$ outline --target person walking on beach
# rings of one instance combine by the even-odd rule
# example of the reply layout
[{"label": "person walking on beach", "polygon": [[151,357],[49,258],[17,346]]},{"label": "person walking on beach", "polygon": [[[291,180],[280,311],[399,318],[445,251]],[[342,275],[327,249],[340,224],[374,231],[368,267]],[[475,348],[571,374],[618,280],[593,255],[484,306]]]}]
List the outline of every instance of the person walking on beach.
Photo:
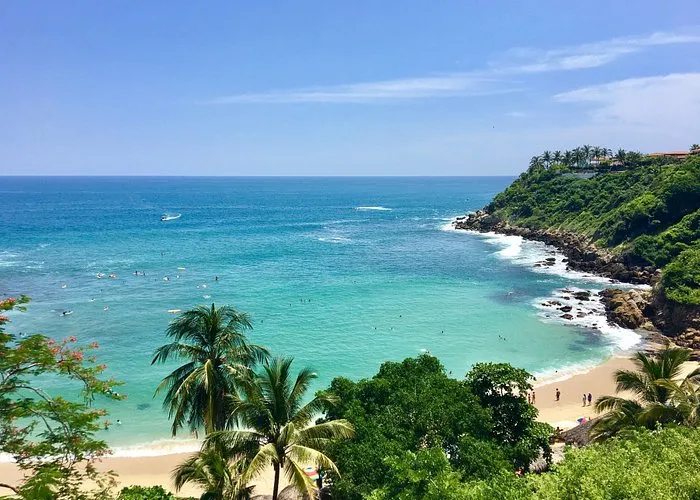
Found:
[{"label": "person walking on beach", "polygon": [[560,394],[561,394],[559,389],[557,387],[555,393],[557,403],[559,400],[560,402]]},{"label": "person walking on beach", "polygon": [[587,398],[585,393],[584,392],[582,399],[583,405],[585,408],[586,404]]},{"label": "person walking on beach", "polygon": [[535,405],[536,401],[535,391],[533,390],[531,394],[532,404],[533,405]]},{"label": "person walking on beach", "polygon": [[591,405],[592,399],[592,394],[589,392],[587,397],[588,405],[589,406]]},{"label": "person walking on beach", "polygon": [[531,393],[529,392],[527,392],[527,398],[528,404],[532,404],[531,397]]}]

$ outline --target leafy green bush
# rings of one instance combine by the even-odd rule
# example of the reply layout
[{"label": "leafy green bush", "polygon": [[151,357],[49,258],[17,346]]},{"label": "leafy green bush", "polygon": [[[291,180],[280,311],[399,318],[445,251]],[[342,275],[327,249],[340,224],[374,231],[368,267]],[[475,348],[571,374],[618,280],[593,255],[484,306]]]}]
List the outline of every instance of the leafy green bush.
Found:
[{"label": "leafy green bush", "polygon": [[687,249],[680,253],[676,259],[664,268],[663,279],[662,283],[668,298],[681,304],[696,305],[700,305],[700,247],[696,247]]},{"label": "leafy green bush", "polygon": [[700,433],[699,429],[679,428],[670,428],[659,431],[639,431],[630,438],[623,440],[614,439],[599,445],[592,445],[582,449],[569,451],[562,463],[554,466],[552,471],[541,475],[529,475],[528,480],[534,492],[534,499],[599,499],[676,500],[700,498]]},{"label": "leafy green bush", "polygon": [[378,374],[372,378],[355,382],[342,378],[335,378],[327,392],[337,397],[340,402],[327,413],[329,418],[345,418],[355,426],[355,438],[332,444],[326,451],[341,471],[343,477],[335,479],[333,499],[360,499],[372,494],[374,498],[462,498],[443,493],[458,479],[487,479],[505,470],[511,473],[517,468],[526,468],[543,448],[548,452],[551,427],[534,422],[537,412],[522,395],[530,388],[528,373],[505,364],[479,364],[462,382],[448,377],[437,359],[427,354],[416,358],[409,358],[400,363],[389,362],[382,364]]},{"label": "leafy green bush", "polygon": [[144,486],[130,486],[122,489],[117,500],[175,500],[175,497],[170,493],[165,491],[162,486],[142,487]]}]

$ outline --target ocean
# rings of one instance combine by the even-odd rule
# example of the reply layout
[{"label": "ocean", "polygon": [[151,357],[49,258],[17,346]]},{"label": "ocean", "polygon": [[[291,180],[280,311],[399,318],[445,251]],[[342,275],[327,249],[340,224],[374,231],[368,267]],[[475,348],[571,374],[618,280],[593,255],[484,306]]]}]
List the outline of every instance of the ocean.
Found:
[{"label": "ocean", "polygon": [[[294,356],[296,367],[310,366],[320,375],[314,390],[323,388],[335,377],[363,378],[374,375],[383,361],[397,361],[426,352],[437,356],[453,376],[461,378],[476,361],[507,361],[543,378],[563,377],[593,367],[615,353],[633,348],[640,339],[634,332],[607,325],[597,300],[579,304],[567,295],[576,289],[601,290],[606,280],[566,270],[560,256],[542,244],[510,236],[480,235],[450,229],[452,218],[482,207],[514,179],[505,177],[406,178],[41,178],[0,177],[0,297],[25,293],[33,299],[26,313],[13,312],[8,330],[21,335],[40,332],[55,339],[75,335],[81,343],[99,342],[99,358],[109,366],[106,374],[126,383],[119,391],[129,395],[125,401],[106,404],[111,422],[122,421],[102,434],[120,455],[154,454],[192,449],[194,442],[187,438],[170,440],[168,417],[153,394],[159,380],[176,365],[150,366],[153,350],[166,341],[164,333],[173,316],[168,309],[187,309],[199,304],[227,304],[253,315],[252,341],[269,347],[273,353]],[[573,320],[564,319],[551,301],[573,305]],[[555,255],[556,265],[533,267],[536,262]],[[48,391],[66,391],[59,383],[44,382]]]}]

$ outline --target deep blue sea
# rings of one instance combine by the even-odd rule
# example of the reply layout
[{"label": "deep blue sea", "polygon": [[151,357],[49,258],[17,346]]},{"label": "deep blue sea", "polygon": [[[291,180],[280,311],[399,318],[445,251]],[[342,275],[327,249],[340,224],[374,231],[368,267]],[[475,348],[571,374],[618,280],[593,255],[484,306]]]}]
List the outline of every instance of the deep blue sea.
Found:
[{"label": "deep blue sea", "polygon": [[[549,248],[514,237],[478,235],[448,230],[451,218],[482,207],[513,180],[506,177],[400,178],[0,178],[0,297],[24,293],[34,298],[27,313],[13,313],[9,330],[19,334],[40,333],[57,338],[75,335],[81,342],[100,342],[99,357],[109,365],[107,374],[125,382],[126,401],[109,405],[111,422],[122,421],[104,434],[124,454],[179,448],[189,443],[169,441],[169,425],[160,400],[152,398],[157,383],[174,365],[150,366],[153,350],[165,341],[164,332],[173,315],[168,310],[190,308],[198,304],[228,304],[253,315],[252,341],[268,346],[274,353],[294,356],[297,367],[312,366],[321,375],[315,389],[325,387],[333,377],[359,378],[374,375],[383,361],[401,359],[428,351],[437,356],[455,377],[461,377],[477,361],[507,361],[542,376],[561,375],[595,365],[617,350],[631,347],[639,338],[632,332],[606,325],[597,302],[586,303],[587,317],[568,321],[541,304],[567,287],[602,288],[600,279],[566,271],[562,262],[548,269],[532,265],[552,253]],[[181,217],[162,222],[163,214]]]}]

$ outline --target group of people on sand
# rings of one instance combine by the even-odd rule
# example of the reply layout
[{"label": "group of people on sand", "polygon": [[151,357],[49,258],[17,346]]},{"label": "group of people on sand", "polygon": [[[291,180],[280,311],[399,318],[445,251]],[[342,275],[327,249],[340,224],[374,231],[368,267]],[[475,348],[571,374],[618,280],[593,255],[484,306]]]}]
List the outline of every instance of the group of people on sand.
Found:
[{"label": "group of people on sand", "polygon": [[527,392],[527,400],[529,404],[534,405],[536,402],[536,395],[534,390]]},{"label": "group of people on sand", "polygon": [[582,398],[583,406],[590,406],[592,401],[592,395],[590,392],[587,394],[583,393]]}]

